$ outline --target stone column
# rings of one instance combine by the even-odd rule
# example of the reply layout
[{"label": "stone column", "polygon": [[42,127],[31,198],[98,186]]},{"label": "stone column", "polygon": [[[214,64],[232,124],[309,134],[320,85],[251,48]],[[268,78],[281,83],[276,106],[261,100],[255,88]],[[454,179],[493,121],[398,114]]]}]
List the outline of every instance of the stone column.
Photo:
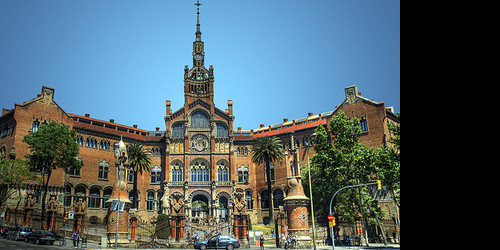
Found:
[{"label": "stone column", "polygon": [[298,239],[306,246],[312,245],[312,239],[309,234],[308,213],[307,206],[311,200],[305,196],[303,188],[301,182],[300,176],[294,176],[292,177],[288,177],[289,181],[289,187],[290,187],[288,195],[284,200],[287,212],[288,224],[288,234],[297,235]]}]

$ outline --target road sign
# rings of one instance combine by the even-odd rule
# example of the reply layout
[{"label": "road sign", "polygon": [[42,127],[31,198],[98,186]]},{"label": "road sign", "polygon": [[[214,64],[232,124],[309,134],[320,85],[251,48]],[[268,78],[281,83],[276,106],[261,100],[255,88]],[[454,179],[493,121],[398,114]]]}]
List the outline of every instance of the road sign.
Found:
[{"label": "road sign", "polygon": [[329,221],[333,221],[334,220],[334,216],[330,214],[329,216],[328,214],[328,219]]},{"label": "road sign", "polygon": [[68,215],[68,219],[74,219],[74,212],[73,211],[69,211]]}]

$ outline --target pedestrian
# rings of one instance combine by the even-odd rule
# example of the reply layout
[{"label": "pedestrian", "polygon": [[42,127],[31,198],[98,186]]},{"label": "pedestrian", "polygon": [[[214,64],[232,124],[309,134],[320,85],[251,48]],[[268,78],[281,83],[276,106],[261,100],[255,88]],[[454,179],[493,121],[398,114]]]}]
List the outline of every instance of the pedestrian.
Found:
[{"label": "pedestrian", "polygon": [[264,248],[264,238],[262,233],[260,236],[260,249],[263,250]]},{"label": "pedestrian", "polygon": [[73,241],[73,244],[74,248],[78,248],[78,239],[79,235],[78,234],[78,230],[76,231],[75,232],[72,237]]},{"label": "pedestrian", "polygon": [[274,233],[274,229],[271,229],[271,237],[274,238],[275,237]]}]

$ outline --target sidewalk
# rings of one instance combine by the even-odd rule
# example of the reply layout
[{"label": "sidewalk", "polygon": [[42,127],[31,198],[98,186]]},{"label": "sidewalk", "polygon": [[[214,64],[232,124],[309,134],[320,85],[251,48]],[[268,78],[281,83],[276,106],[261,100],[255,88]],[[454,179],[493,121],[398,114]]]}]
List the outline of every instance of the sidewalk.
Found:
[{"label": "sidewalk", "polygon": [[[385,246],[381,243],[370,243],[370,247],[362,246],[335,246],[336,250],[358,249],[400,249],[400,245],[398,244],[389,244]],[[97,243],[92,242],[88,242],[86,250],[95,249],[115,249],[113,248],[109,248],[105,246],[101,246]],[[317,249],[325,250],[332,249],[332,247],[330,246],[320,246],[322,247],[317,247]],[[247,249],[256,250],[260,250],[260,246],[254,246],[254,245]],[[59,249],[76,249],[72,247],[72,241],[70,246],[62,247]],[[283,249],[281,248],[271,247],[266,245],[264,249]],[[137,249],[135,248],[118,248],[121,249]],[[172,249],[174,248],[170,248],[168,249]],[[84,248],[79,248],[82,249]],[[149,248],[152,249],[154,248]]]}]

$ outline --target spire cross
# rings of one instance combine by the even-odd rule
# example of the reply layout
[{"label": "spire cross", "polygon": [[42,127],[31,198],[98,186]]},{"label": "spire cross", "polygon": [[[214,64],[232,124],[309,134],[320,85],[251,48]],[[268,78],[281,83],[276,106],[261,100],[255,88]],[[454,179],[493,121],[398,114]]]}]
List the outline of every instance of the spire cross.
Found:
[{"label": "spire cross", "polygon": [[199,6],[203,5],[201,3],[200,4],[198,0],[197,3],[193,4],[196,6],[197,6],[197,14],[199,15],[200,14],[199,11]]}]

